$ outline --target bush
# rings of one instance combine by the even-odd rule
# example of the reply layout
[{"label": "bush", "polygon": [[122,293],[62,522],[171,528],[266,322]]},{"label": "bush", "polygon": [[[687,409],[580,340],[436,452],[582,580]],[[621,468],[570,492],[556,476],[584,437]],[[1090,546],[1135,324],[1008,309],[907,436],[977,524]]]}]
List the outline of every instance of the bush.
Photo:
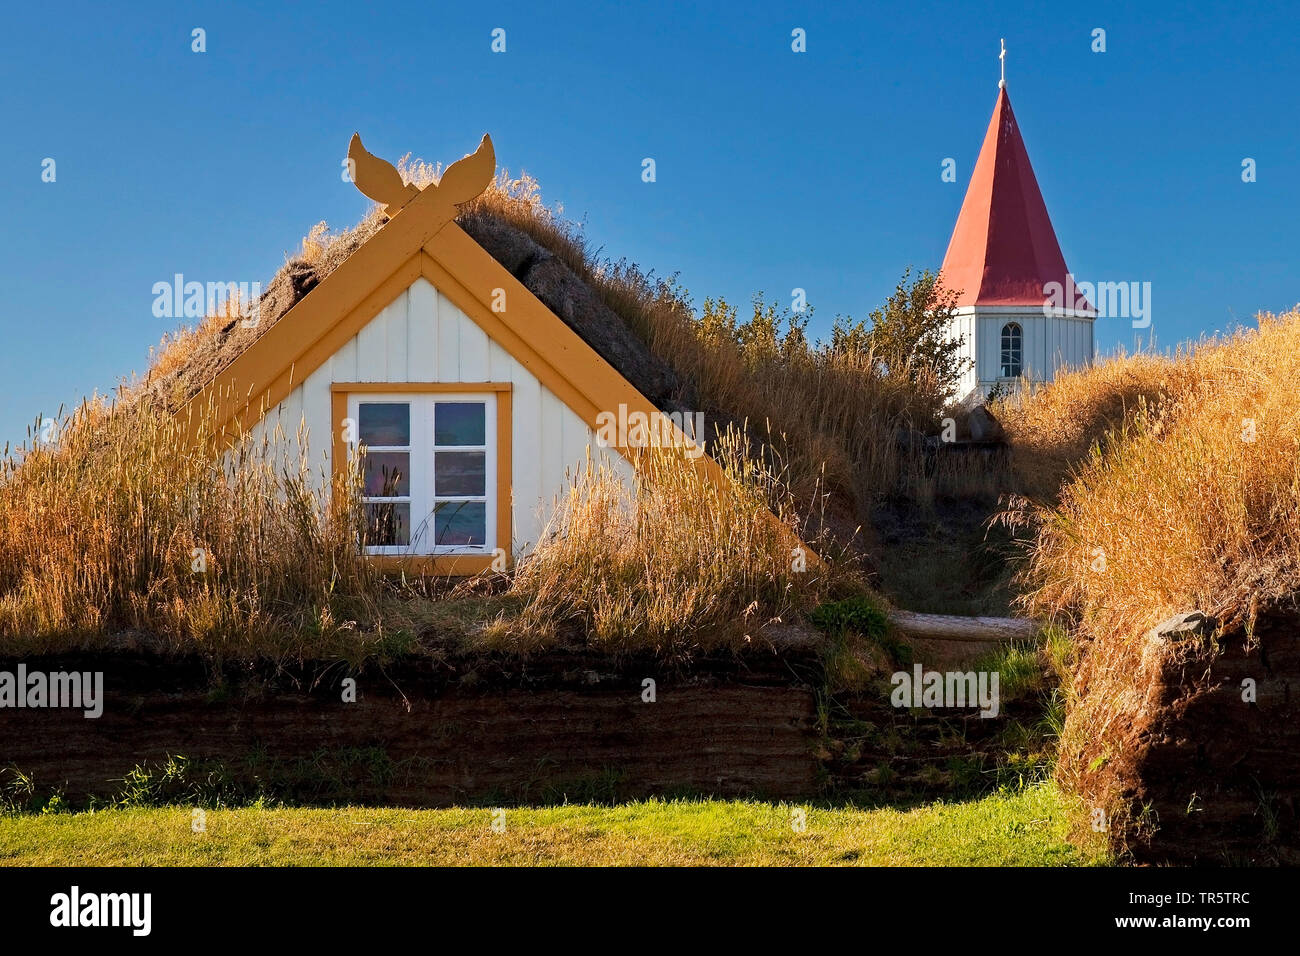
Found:
[{"label": "bush", "polygon": [[811,623],[830,634],[837,635],[850,631],[875,639],[883,638],[888,631],[888,619],[885,610],[871,598],[858,597],[824,604],[815,609],[809,616]]},{"label": "bush", "polygon": [[892,635],[886,609],[870,596],[860,595],[854,597],[826,603],[813,610],[809,616],[810,622],[826,633],[831,640],[827,648],[827,670],[831,685],[852,684],[855,672],[859,675],[867,673],[855,652],[855,645],[861,640],[885,653],[892,665],[907,667],[913,663],[912,647]]}]

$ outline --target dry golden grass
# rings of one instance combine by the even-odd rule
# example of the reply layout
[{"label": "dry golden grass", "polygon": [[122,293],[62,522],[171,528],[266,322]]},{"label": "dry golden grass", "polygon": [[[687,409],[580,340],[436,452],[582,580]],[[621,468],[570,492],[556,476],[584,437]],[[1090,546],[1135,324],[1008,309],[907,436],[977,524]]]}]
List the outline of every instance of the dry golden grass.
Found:
[{"label": "dry golden grass", "polygon": [[802,497],[817,488],[850,501],[861,518],[871,503],[898,490],[920,462],[902,451],[895,437],[899,429],[933,425],[943,405],[938,384],[918,386],[904,376],[886,376],[870,353],[809,346],[799,326],[787,324],[759,302],[748,322],[741,322],[726,304],[707,300],[697,315],[672,283],[655,283],[630,265],[610,266],[594,283],[614,311],[635,317],[631,324],[646,329],[647,344],[695,387],[702,405],[740,421],[762,423],[763,438],[779,451],[789,469],[789,481]]},{"label": "dry golden grass", "polygon": [[[1080,641],[1078,664],[1069,683],[1070,714],[1062,740],[1058,777],[1069,786],[1117,800],[1123,762],[1133,758],[1137,731],[1116,715],[1145,695],[1154,664],[1144,656],[1142,634],[1173,614],[1196,609],[1216,618],[1226,630],[1250,626],[1258,608],[1276,597],[1300,590],[1300,395],[1294,386],[1300,375],[1300,310],[1280,316],[1261,315],[1258,329],[1203,343],[1172,360],[1125,359],[1071,376],[1047,409],[1036,412],[1040,420],[1083,421],[1098,407],[1120,408],[1116,393],[1139,381],[1137,408],[1062,488],[1056,505],[1023,503],[1016,518],[1036,531],[1022,576],[1028,610],[1073,621]],[[1209,642],[1179,649],[1207,663],[1218,652]],[[1147,404],[1142,389],[1159,384],[1157,402]],[[1067,408],[1066,395],[1078,396],[1079,408]]]},{"label": "dry golden grass", "polygon": [[[461,219],[488,215],[518,228],[568,266],[684,381],[684,391],[700,409],[736,424],[751,422],[759,439],[782,457],[788,481],[802,499],[818,491],[850,502],[860,517],[878,497],[907,489],[924,470],[920,455],[901,451],[894,437],[900,428],[934,425],[945,402],[944,384],[931,376],[886,375],[870,352],[814,346],[803,336],[806,319],[782,314],[758,300],[747,320],[725,302],[706,299],[698,311],[674,280],[658,278],[625,261],[603,261],[590,251],[578,226],[564,218],[562,208],[544,205],[537,181],[525,174],[513,179],[504,169],[479,199],[462,208]],[[436,180],[437,168],[403,161],[404,177],[422,187]],[[939,475],[938,486],[963,484],[960,477]]]},{"label": "dry golden grass", "polygon": [[[753,423],[785,459],[793,486],[805,496],[818,489],[848,503],[857,519],[845,519],[848,533],[878,498],[904,488],[925,470],[920,455],[900,451],[894,435],[901,428],[934,426],[944,402],[943,383],[926,376],[886,375],[869,352],[812,346],[803,335],[803,320],[757,303],[751,318],[742,321],[728,304],[707,299],[698,313],[676,282],[657,278],[624,261],[603,261],[589,250],[579,227],[543,202],[537,181],[526,174],[513,177],[503,168],[481,197],[461,208],[462,223],[484,215],[518,228],[568,266],[684,381],[684,391],[697,408],[725,420]],[[288,277],[309,274],[318,282],[387,222],[376,205],[355,227],[334,234],[319,222],[270,285],[261,307],[261,322],[254,331],[214,319],[164,340],[155,355],[149,374],[135,387],[177,408],[294,304]],[[438,181],[442,168],[407,157],[398,164],[405,180],[423,188]],[[952,476],[949,485],[962,486],[960,476]]]},{"label": "dry golden grass", "polygon": [[[1143,631],[1171,613],[1196,607],[1232,626],[1245,622],[1254,601],[1295,588],[1300,547],[1300,458],[1300,395],[1293,387],[1300,369],[1300,312],[1260,316],[1260,328],[1202,344],[1162,368],[1160,401],[1138,406],[1101,452],[1089,455],[1060,493],[1059,505],[1036,511],[1039,532],[1025,577],[1034,584],[1031,606],[1044,613],[1075,611],[1084,616],[1091,633],[1119,638]],[[1104,365],[1093,372],[1100,390],[1117,377]]]},{"label": "dry golden grass", "polygon": [[[830,566],[800,546],[789,491],[756,453],[743,454],[736,434],[723,443],[720,463],[729,481],[714,482],[678,449],[651,449],[628,484],[608,466],[589,463],[560,504],[536,554],[522,563],[498,620],[485,619],[473,582],[455,589],[387,584],[359,552],[362,522],[354,475],[333,485],[311,471],[307,439],[300,428],[293,460],[286,460],[283,432],[240,440],[222,461],[163,409],[138,403],[124,406],[85,404],[60,425],[58,441],[5,461],[0,476],[0,640],[6,653],[35,653],[126,646],[223,658],[339,657],[355,661],[409,644],[418,633],[453,629],[456,645],[534,650],[576,635],[610,651],[647,650],[680,656],[707,646],[743,646],[757,628],[814,605],[834,584],[852,580],[851,562]],[[479,620],[467,624],[451,609],[468,602]]]},{"label": "dry golden grass", "polygon": [[60,424],[58,439],[0,463],[0,639],[10,653],[101,646],[108,636],[135,632],[163,650],[192,650],[215,656],[282,656],[351,647],[361,653],[378,635],[355,634],[347,623],[374,601],[377,579],[355,548],[358,511],[348,494],[319,497],[305,457],[288,465],[269,441],[241,440],[225,462],[189,440],[186,428],[163,409],[150,404],[115,405],[86,403]]},{"label": "dry golden grass", "polygon": [[[831,525],[840,544],[851,541],[871,505],[884,495],[943,482],[917,452],[899,448],[898,429],[932,424],[941,406],[941,383],[884,374],[869,352],[810,346],[800,320],[759,304],[745,322],[725,303],[706,301],[698,314],[682,289],[626,263],[598,262],[575,225],[542,202],[536,180],[501,172],[482,197],[462,208],[461,219],[490,215],[524,232],[572,269],[683,379],[685,391],[719,422],[748,423],[761,441],[735,442],[753,457],[724,466],[737,480],[736,488],[718,492],[695,472],[652,462],[635,489],[614,490],[607,475],[569,496],[552,539],[523,571],[516,591],[534,594],[528,626],[535,635],[563,620],[582,619],[599,641],[666,648],[671,633],[690,643],[712,627],[732,637],[811,601],[813,575],[791,576],[789,547],[777,547],[771,520],[756,517],[763,501],[776,506],[779,524],[816,539]],[[243,447],[233,472],[187,451],[167,413],[175,411],[386,222],[376,206],[353,228],[334,234],[318,222],[266,289],[257,325],[241,324],[238,301],[170,336],[153,353],[147,375],[122,387],[116,407],[82,411],[59,447],[9,461],[0,489],[0,630],[2,635],[96,635],[129,628],[157,632],[173,645],[237,647],[258,632],[290,634],[334,633],[357,617],[373,619],[382,584],[369,577],[349,535],[349,515],[309,508],[313,500],[307,467],[282,469],[262,450]],[[614,497],[630,495],[643,511],[634,526],[600,520]],[[203,579],[188,573],[190,549],[207,545],[217,567]],[[402,175],[422,187],[437,181],[441,168],[403,160]],[[50,540],[41,544],[32,515],[48,515]],[[783,500],[771,497],[777,481],[767,469],[779,460]],[[337,604],[360,605],[354,616],[341,616]],[[799,518],[790,501],[808,503]]]},{"label": "dry golden grass", "polygon": [[739,433],[732,431],[719,442],[715,456],[728,481],[712,482],[701,465],[674,448],[645,449],[633,478],[627,480],[607,463],[587,462],[553,516],[534,555],[520,567],[512,590],[527,601],[518,619],[507,625],[522,643],[548,638],[567,625],[579,624],[593,642],[614,650],[649,649],[678,655],[714,645],[744,646],[763,625],[787,619],[818,603],[846,573],[843,566],[831,567],[805,548],[792,530],[800,522],[780,473],[763,464],[761,456],[745,449]]},{"label": "dry golden grass", "polygon": [[1069,478],[1074,467],[1087,459],[1094,446],[1108,442],[1110,432],[1123,426],[1144,402],[1147,408],[1157,408],[1166,398],[1178,396],[1197,383],[1188,351],[1173,357],[1146,352],[1131,355],[1121,352],[1095,365],[1061,374],[1051,384],[1035,387],[1023,381],[1018,391],[994,403],[993,409],[1015,450],[1014,463],[1017,485],[1023,492],[1042,498],[1054,498],[1062,483]]},{"label": "dry golden grass", "polygon": [[[693,405],[721,422],[751,423],[758,438],[783,460],[787,479],[802,501],[824,496],[821,506],[810,511],[819,520],[800,529],[808,537],[822,534],[826,518],[841,543],[852,542],[874,503],[892,493],[931,495],[937,491],[970,490],[964,474],[935,473],[919,449],[906,450],[895,440],[899,429],[932,425],[942,405],[942,385],[934,380],[885,375],[869,352],[812,347],[803,336],[802,326],[758,303],[751,318],[741,321],[732,307],[709,299],[698,312],[674,281],[658,279],[625,262],[601,262],[589,251],[579,228],[543,202],[537,182],[525,174],[513,178],[503,169],[481,197],[461,208],[462,223],[485,215],[520,230],[553,254],[585,282],[678,374]],[[149,378],[160,395],[192,394],[205,377],[247,345],[238,330],[177,343],[174,348],[185,353],[180,362],[163,352]],[[304,240],[302,249],[281,274],[307,268],[320,279],[384,224],[384,217],[374,208],[356,227],[334,235],[320,222]],[[423,188],[437,181],[441,168],[404,157],[399,167],[405,179]],[[263,326],[276,320],[279,303],[262,309]],[[221,332],[221,323],[204,324],[204,333]]]}]

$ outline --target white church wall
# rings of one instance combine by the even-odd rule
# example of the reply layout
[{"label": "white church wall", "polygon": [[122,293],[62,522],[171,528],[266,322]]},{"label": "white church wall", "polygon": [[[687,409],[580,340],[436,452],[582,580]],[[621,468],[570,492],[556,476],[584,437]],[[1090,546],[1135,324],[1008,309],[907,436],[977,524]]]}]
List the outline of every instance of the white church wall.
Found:
[{"label": "white church wall", "polygon": [[1001,330],[1010,322],[1019,323],[1022,333],[1022,373],[1035,381],[1050,382],[1059,371],[1091,365],[1094,352],[1093,319],[1070,316],[1046,317],[1038,307],[965,307],[957,310],[950,328],[952,336],[966,336],[961,352],[962,357],[973,360],[976,365],[964,373],[958,388],[957,399],[963,399],[977,390],[984,396],[1001,380]]},{"label": "white church wall", "polygon": [[977,351],[976,319],[972,312],[958,309],[949,328],[952,338],[960,338],[962,345],[958,356],[970,366],[963,372],[958,386],[957,397],[960,400],[970,393],[978,384],[979,357]]}]

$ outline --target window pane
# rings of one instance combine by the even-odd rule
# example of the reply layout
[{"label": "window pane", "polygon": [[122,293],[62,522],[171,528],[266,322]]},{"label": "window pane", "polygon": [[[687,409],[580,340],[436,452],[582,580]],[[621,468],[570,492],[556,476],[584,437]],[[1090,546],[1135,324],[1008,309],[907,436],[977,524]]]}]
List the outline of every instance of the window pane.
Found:
[{"label": "window pane", "polygon": [[477,496],[486,494],[486,457],[484,452],[436,452],[435,457],[435,496]]},{"label": "window pane", "polygon": [[435,445],[485,445],[485,404],[478,402],[437,402],[435,409]]},{"label": "window pane", "polygon": [[365,542],[367,546],[407,546],[410,542],[410,503],[388,503],[384,504],[366,504],[366,529]]},{"label": "window pane", "polygon": [[409,452],[368,452],[363,459],[364,477],[364,495],[375,497],[394,497],[410,495]]},{"label": "window pane", "polygon": [[439,502],[436,507],[435,516],[435,544],[442,546],[484,546],[486,535],[486,504],[482,502]]},{"label": "window pane", "polygon": [[1007,378],[1020,377],[1022,370],[1022,329],[1018,323],[1008,323],[1001,329],[1000,377]]},{"label": "window pane", "polygon": [[359,439],[363,444],[379,446],[410,446],[410,403],[378,403],[366,402],[359,404],[358,427]]}]

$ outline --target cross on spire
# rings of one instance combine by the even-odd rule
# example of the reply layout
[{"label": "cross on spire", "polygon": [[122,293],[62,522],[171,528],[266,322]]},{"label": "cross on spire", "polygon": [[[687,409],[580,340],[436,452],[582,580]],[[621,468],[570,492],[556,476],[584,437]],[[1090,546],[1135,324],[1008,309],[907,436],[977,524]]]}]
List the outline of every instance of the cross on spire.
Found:
[{"label": "cross on spire", "polygon": [[1001,50],[999,57],[1001,64],[1001,77],[999,83],[999,89],[1005,89],[1006,85],[1005,74],[1005,61],[1006,55],[1005,38],[1000,40],[1001,46]]}]

